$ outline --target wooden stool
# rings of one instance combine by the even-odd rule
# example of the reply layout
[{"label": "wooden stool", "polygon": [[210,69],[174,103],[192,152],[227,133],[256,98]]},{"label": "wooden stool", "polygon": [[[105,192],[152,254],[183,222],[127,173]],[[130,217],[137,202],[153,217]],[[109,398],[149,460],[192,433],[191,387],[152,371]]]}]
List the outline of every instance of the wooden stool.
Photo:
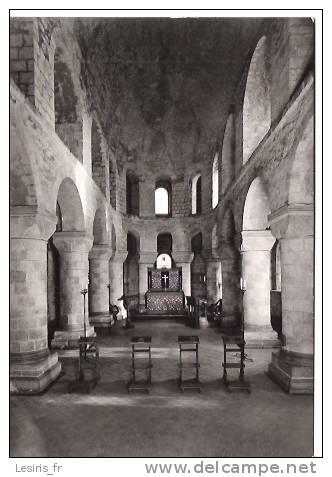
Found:
[{"label": "wooden stool", "polygon": [[[242,391],[246,391],[250,394],[250,383],[244,379],[244,370],[245,366],[244,362],[245,358],[245,339],[241,336],[232,336],[224,335],[222,339],[223,339],[224,352],[224,360],[222,364],[223,368],[223,380],[226,387],[230,392],[234,390]],[[227,362],[227,353],[232,352],[240,352],[240,362]],[[238,380],[229,380],[228,378],[227,369],[239,369],[239,376]]]},{"label": "wooden stool", "polygon": [[[200,368],[198,348],[199,344],[199,336],[178,336],[179,349],[180,353],[179,372],[179,381],[178,381],[181,392],[182,392],[186,389],[196,389],[201,393],[201,387],[199,379],[199,366]],[[183,368],[195,368],[195,379],[183,379]],[[187,352],[195,353],[195,360],[192,362],[186,362],[182,360],[182,354]]]},{"label": "wooden stool", "polygon": [[[132,377],[127,386],[128,393],[131,391],[142,391],[149,392],[149,386],[152,382],[152,367],[151,344],[151,336],[134,336],[131,340],[131,344],[132,350],[131,354],[132,360]],[[142,370],[147,372],[147,376],[145,380],[138,380],[136,374],[137,370]],[[145,354],[148,360],[147,362],[139,362],[139,360],[135,359],[137,353]]]}]

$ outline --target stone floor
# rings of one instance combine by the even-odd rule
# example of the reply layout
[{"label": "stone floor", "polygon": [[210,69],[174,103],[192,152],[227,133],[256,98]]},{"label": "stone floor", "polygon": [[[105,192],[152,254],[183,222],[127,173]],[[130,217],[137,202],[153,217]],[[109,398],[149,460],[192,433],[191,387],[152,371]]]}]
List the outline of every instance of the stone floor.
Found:
[{"label": "stone floor", "polygon": [[[104,333],[98,337],[101,350],[101,381],[89,394],[68,394],[68,384],[73,381],[77,367],[75,352],[67,352],[62,356],[63,374],[42,396],[11,396],[11,456],[48,457],[172,457],[248,457],[311,456],[313,452],[313,400],[311,396],[297,396],[286,394],[264,374],[270,360],[271,350],[248,350],[249,359],[246,363],[246,375],[251,381],[252,393],[227,393],[220,378],[222,357],[221,338],[219,329],[204,323],[200,330],[193,330],[176,321],[158,321],[135,323],[135,329],[123,330],[117,325],[110,334]],[[153,382],[150,395],[134,393],[129,395],[126,390],[130,367],[130,335],[152,335],[153,353]],[[199,334],[201,343],[200,350],[202,394],[190,390],[182,394],[178,390],[176,381],[178,373],[178,353],[177,338],[178,334]]]}]

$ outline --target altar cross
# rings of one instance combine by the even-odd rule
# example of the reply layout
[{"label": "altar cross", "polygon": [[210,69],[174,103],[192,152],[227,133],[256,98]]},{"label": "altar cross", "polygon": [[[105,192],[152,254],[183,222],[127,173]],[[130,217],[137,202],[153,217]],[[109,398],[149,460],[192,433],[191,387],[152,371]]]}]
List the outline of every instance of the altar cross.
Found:
[{"label": "altar cross", "polygon": [[168,277],[166,273],[162,274],[162,275],[161,279],[164,285],[163,288],[167,288],[167,283]]}]

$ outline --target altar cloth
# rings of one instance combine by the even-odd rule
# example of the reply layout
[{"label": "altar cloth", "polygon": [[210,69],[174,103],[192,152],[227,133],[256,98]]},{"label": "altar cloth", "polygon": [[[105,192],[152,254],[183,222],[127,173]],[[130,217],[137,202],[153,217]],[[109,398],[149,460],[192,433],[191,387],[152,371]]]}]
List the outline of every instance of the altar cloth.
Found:
[{"label": "altar cloth", "polygon": [[171,290],[163,291],[159,291],[149,290],[146,294],[146,307],[148,311],[155,312],[182,313],[184,309],[184,295],[183,291],[169,291]]}]

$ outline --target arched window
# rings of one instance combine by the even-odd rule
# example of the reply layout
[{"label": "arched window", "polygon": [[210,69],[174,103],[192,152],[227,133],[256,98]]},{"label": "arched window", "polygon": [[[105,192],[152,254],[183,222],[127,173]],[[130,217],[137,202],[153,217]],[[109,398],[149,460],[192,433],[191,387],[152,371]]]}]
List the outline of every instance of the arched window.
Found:
[{"label": "arched window", "polygon": [[127,214],[138,216],[139,214],[139,179],[133,174],[127,172],[126,179],[126,208]]},{"label": "arched window", "polygon": [[166,180],[160,180],[156,182],[155,193],[155,214],[163,216],[171,216],[171,185],[170,181]]},{"label": "arched window", "polygon": [[200,214],[202,209],[202,186],[201,175],[197,175],[193,178],[192,183],[192,214]]},{"label": "arched window", "polygon": [[213,163],[212,172],[212,208],[214,208],[218,205],[219,199],[219,159],[218,152],[217,152],[214,159]]}]

